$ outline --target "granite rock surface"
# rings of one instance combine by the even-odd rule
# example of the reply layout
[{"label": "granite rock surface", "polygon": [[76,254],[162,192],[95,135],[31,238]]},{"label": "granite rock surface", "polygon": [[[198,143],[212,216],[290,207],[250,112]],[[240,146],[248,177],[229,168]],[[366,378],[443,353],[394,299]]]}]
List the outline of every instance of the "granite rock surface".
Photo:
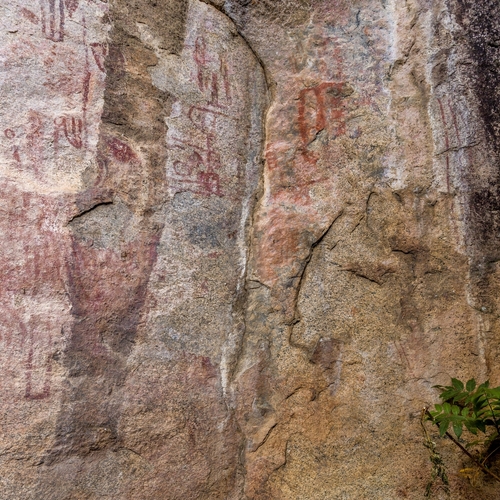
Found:
[{"label": "granite rock surface", "polygon": [[[448,383],[449,377],[487,379],[500,385],[500,7],[496,0],[3,0],[0,4],[0,258],[0,356],[1,382],[0,499],[227,500],[377,500],[422,498],[431,470],[420,427],[421,407],[436,401],[435,384]],[[487,479],[475,488],[458,471],[469,464],[445,441],[439,442],[449,466],[452,499],[496,498],[498,487]],[[434,498],[447,498],[438,488]]]}]

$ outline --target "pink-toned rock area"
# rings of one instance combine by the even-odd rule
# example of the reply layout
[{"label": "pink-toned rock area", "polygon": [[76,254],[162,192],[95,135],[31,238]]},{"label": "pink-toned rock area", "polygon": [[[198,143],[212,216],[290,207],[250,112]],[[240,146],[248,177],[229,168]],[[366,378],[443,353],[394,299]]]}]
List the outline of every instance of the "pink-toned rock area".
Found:
[{"label": "pink-toned rock area", "polygon": [[[438,401],[434,384],[448,383],[450,377],[500,380],[500,3],[491,0],[0,0],[0,500],[389,500],[422,498],[432,470],[419,423],[422,406]],[[453,500],[500,499],[500,487],[487,478],[475,487],[458,470],[471,464],[451,443],[433,434],[447,462]],[[449,498],[436,487],[433,498]]]}]

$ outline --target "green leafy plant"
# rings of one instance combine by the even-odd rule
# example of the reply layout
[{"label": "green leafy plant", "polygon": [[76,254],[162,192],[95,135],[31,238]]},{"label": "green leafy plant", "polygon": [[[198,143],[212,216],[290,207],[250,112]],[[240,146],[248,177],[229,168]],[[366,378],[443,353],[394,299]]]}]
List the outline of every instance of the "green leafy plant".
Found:
[{"label": "green leafy plant", "polygon": [[500,483],[500,479],[490,468],[492,459],[500,449],[500,387],[490,388],[488,380],[478,386],[474,378],[465,383],[452,377],[450,386],[433,386],[441,391],[440,395],[441,403],[433,405],[435,409],[423,408],[421,421],[425,437],[425,445],[430,451],[430,458],[433,465],[431,482],[427,485],[426,496],[429,496],[433,483],[439,477],[448,492],[448,480],[442,459],[437,451],[435,443],[431,440],[425,424],[428,420],[438,427],[440,437],[447,437],[466,455],[474,462],[474,467],[462,469],[461,473],[470,479],[473,484],[477,483],[480,470]]}]

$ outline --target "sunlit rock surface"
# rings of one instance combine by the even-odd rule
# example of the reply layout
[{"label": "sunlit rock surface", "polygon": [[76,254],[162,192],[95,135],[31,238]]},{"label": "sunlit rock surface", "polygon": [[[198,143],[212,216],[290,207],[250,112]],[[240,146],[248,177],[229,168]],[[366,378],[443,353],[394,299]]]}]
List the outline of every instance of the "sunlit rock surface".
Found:
[{"label": "sunlit rock surface", "polygon": [[[0,499],[229,500],[421,499],[432,470],[420,429],[420,410],[437,399],[432,386],[454,377],[488,379],[499,385],[500,241],[500,5],[494,0],[109,0],[2,0],[0,7],[0,192],[0,347],[1,390]],[[468,463],[443,441],[454,500],[494,499],[496,486],[487,480],[477,489],[457,472]]]}]

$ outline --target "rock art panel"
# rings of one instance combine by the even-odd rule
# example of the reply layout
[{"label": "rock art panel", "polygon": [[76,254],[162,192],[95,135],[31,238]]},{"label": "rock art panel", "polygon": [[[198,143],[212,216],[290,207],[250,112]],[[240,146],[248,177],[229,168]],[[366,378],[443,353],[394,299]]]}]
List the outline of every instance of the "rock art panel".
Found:
[{"label": "rock art panel", "polygon": [[4,208],[1,217],[1,252],[5,263],[2,270],[2,299],[1,341],[3,380],[2,407],[4,430],[11,438],[2,444],[2,496],[6,498],[29,498],[37,475],[34,469],[19,468],[15,463],[40,464],[53,443],[58,411],[63,392],[65,373],[62,356],[73,325],[68,287],[69,279],[68,258],[71,252],[71,239],[67,223],[77,213],[76,198],[82,187],[80,178],[95,156],[104,79],[102,73],[91,59],[89,42],[102,43],[107,33],[99,26],[106,9],[103,4],[43,2],[15,2],[2,6],[1,55],[1,110],[2,130],[0,144],[1,189]]},{"label": "rock art panel", "polygon": [[[272,85],[273,98],[266,122],[264,189],[254,219],[245,342],[234,379],[237,413],[247,441],[245,494],[250,498],[397,498],[417,498],[420,478],[395,471],[394,464],[406,462],[391,451],[390,469],[371,452],[382,445],[365,437],[362,445],[356,437],[361,427],[365,436],[384,428],[393,399],[387,394],[403,391],[408,400],[426,402],[431,381],[463,370],[483,377],[494,342],[491,322],[478,327],[470,302],[468,275],[475,266],[467,249],[467,173],[480,166],[484,148],[475,148],[483,134],[474,96],[455,81],[454,67],[469,56],[459,47],[455,10],[440,3],[408,2],[404,8],[392,2],[317,2],[303,21],[291,28],[271,13],[263,19],[260,4],[227,1],[226,10],[262,60]],[[458,478],[454,484],[456,494],[476,496]],[[433,80],[427,80],[425,51],[431,54]],[[265,3],[265,8],[279,12],[286,2]],[[407,419],[402,438],[406,443],[413,427]],[[414,455],[420,457],[423,471],[426,459],[415,444]],[[367,482],[366,475],[374,472],[376,479]],[[343,452],[355,448],[354,456]],[[479,167],[487,176],[488,167]]]},{"label": "rock art panel", "polygon": [[[13,87],[22,73],[34,95],[20,107],[5,100],[2,151],[3,187],[9,208],[3,221],[5,249],[10,242],[14,265],[6,268],[5,317],[2,328],[6,364],[13,366],[6,388],[16,393],[11,430],[20,416],[46,401],[39,425],[52,426],[36,458],[42,467],[25,478],[29,497],[31,484],[53,498],[84,495],[97,498],[110,494],[133,499],[139,494],[194,498],[198,489],[222,496],[236,491],[239,438],[224,395],[233,356],[238,352],[243,331],[240,300],[246,271],[248,229],[259,180],[263,114],[266,106],[266,84],[259,62],[227,18],[203,2],[170,2],[164,6],[96,5],[92,2],[42,2],[22,6],[4,22],[23,29],[7,31],[10,43],[4,44],[4,88]],[[158,481],[145,463],[175,467],[180,457],[190,465]],[[12,480],[4,484],[6,495],[14,498],[20,472],[11,470],[8,459],[4,467]],[[178,435],[167,425],[162,439],[148,435],[171,418],[179,419]],[[138,422],[146,423],[141,442],[156,441],[145,451],[137,440]],[[127,472],[119,485],[100,468]],[[228,465],[217,471],[205,456],[217,455]],[[200,478],[196,484],[177,486],[181,474]],[[152,379],[162,386],[155,398],[147,397]],[[134,396],[143,393],[148,404],[138,412]],[[189,95],[182,92],[182,77],[193,83]],[[161,20],[169,17],[176,20],[165,30]],[[157,374],[158,357],[169,360]],[[180,293],[187,278],[190,289],[185,296]],[[174,79],[171,68],[182,69]],[[150,486],[144,491],[145,473]],[[18,73],[11,70],[24,61]],[[150,458],[131,459],[144,453]],[[28,453],[20,444],[17,453]]]},{"label": "rock art panel", "polygon": [[[166,225],[160,245],[162,254],[155,269],[150,288],[152,309],[148,321],[170,348],[208,355],[219,362],[223,357],[221,350],[227,339],[233,335],[231,323],[235,299],[243,290],[246,269],[248,226],[258,186],[262,143],[262,118],[266,104],[266,88],[262,70],[244,40],[240,38],[231,22],[212,7],[194,1],[188,9],[189,28],[181,55],[175,58],[165,55],[151,72],[154,83],[175,96],[167,122],[166,144],[168,155],[166,166],[169,208],[165,216]],[[206,312],[206,318],[211,317],[204,334],[210,342],[200,340],[198,320]],[[165,75],[172,75],[175,69],[176,79],[165,79]],[[191,88],[183,88],[184,82],[190,82]]]},{"label": "rock art panel", "polygon": [[[259,63],[230,21],[214,8],[196,0],[189,3],[186,20],[186,35],[181,51],[174,57],[161,51],[157,42],[145,28],[142,33],[143,40],[155,49],[159,63],[150,70],[153,84],[172,95],[171,113],[165,120],[167,131],[164,139],[167,152],[165,167],[167,194],[162,213],[164,226],[158,246],[158,255],[149,281],[143,322],[135,348],[129,361],[130,371],[126,384],[128,394],[139,392],[144,403],[140,410],[129,408],[125,410],[120,430],[125,444],[159,466],[176,469],[176,474],[153,479],[148,494],[153,497],[165,491],[173,498],[220,497],[239,498],[241,472],[238,456],[241,443],[235,420],[227,398],[228,383],[244,332],[242,302],[246,272],[250,217],[257,193],[261,168],[262,123],[267,101],[266,83]],[[144,442],[140,442],[131,426],[134,421],[145,428]],[[131,484],[133,491],[144,489],[144,478]],[[178,421],[175,430],[163,424],[164,419]],[[156,388],[154,398],[149,393],[153,384]],[[160,359],[163,366],[161,373],[156,369]]]},{"label": "rock art panel", "polygon": [[[248,436],[246,494],[250,498],[286,498],[292,492],[283,489],[283,483],[273,483],[270,477],[287,477],[288,449],[292,435],[304,434],[304,440],[319,444],[326,436],[312,429],[329,429],[330,416],[340,380],[345,338],[328,331],[307,343],[293,337],[291,326],[302,319],[295,302],[313,251],[348,205],[365,206],[371,190],[384,170],[382,158],[391,139],[384,112],[388,106],[388,96],[382,83],[390,57],[386,50],[385,30],[389,22],[382,7],[371,4],[361,9],[346,9],[339,20],[338,11],[333,9],[309,18],[312,28],[307,23],[286,29],[270,21],[267,30],[275,29],[275,36],[269,43],[256,28],[258,13],[252,18],[251,8],[242,12],[235,3],[228,10],[262,59],[275,82],[273,101],[266,120],[267,132],[264,192],[256,211],[250,273],[251,287],[247,320],[246,344],[239,363],[235,386],[240,424]],[[357,223],[364,218],[360,212]]]}]

